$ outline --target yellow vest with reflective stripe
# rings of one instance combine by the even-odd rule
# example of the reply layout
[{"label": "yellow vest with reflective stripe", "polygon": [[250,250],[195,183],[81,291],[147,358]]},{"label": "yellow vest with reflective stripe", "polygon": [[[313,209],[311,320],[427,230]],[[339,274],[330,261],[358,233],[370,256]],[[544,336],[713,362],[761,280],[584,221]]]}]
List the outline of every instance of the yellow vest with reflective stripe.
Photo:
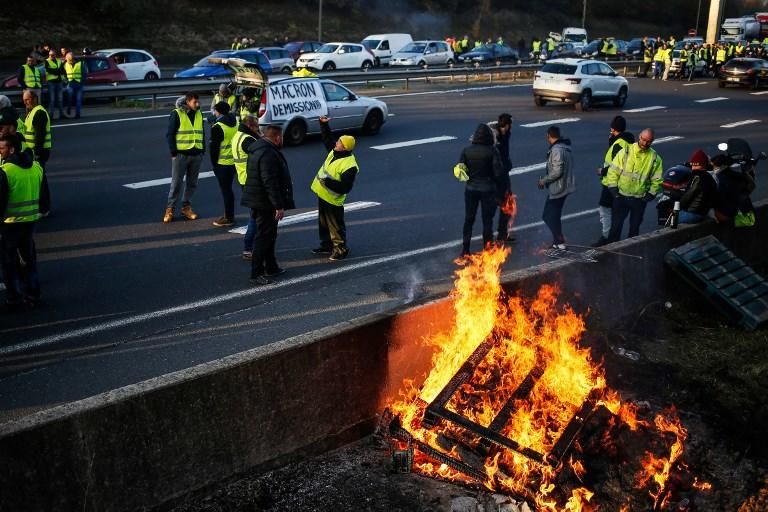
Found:
[{"label": "yellow vest with reflective stripe", "polygon": [[216,93],[214,97],[214,106],[218,103],[222,101],[224,101],[228,103],[231,109],[233,108],[235,103],[236,99],[234,95],[231,95],[225,98],[224,98],[218,93]]},{"label": "yellow vest with reflective stripe", "polygon": [[617,187],[620,194],[624,196],[642,198],[648,193],[655,195],[660,192],[663,179],[662,160],[652,148],[641,152],[637,142],[626,148],[621,150],[613,160],[609,168],[606,181],[606,187]]},{"label": "yellow vest with reflective stripe", "polygon": [[334,152],[330,151],[323,165],[319,170],[311,185],[311,189],[318,197],[331,204],[338,206],[342,206],[346,200],[347,194],[339,194],[329,189],[320,182],[320,178],[327,178],[336,181],[340,181],[343,172],[352,167],[358,167],[355,157],[351,154],[347,156],[333,160]]},{"label": "yellow vest with reflective stripe", "polygon": [[77,61],[73,65],[65,61],[64,67],[66,75],[68,81],[72,81],[80,83],[82,80],[82,61]]},{"label": "yellow vest with reflective stripe", "polygon": [[[49,68],[58,70],[62,65],[62,61],[57,58],[52,59],[48,58],[46,61]],[[57,75],[47,74],[47,81],[57,83],[61,81],[61,75]]]},{"label": "yellow vest with reflective stripe", "polygon": [[43,177],[43,170],[39,163],[35,161],[30,168],[24,168],[8,162],[0,165],[0,169],[6,174],[9,188],[8,197],[8,203],[3,221],[8,224],[28,222],[33,222],[41,218],[39,210],[39,201],[40,189]]},{"label": "yellow vest with reflective stripe", "polygon": [[217,162],[218,165],[227,166],[231,166],[235,164],[233,153],[232,139],[238,131],[237,126],[229,126],[217,121],[213,126],[219,126],[222,130],[224,137],[220,145],[219,154]]},{"label": "yellow vest with reflective stripe", "polygon": [[726,51],[721,48],[717,50],[716,55],[716,63],[720,63],[725,62],[726,58]]},{"label": "yellow vest with reflective stripe", "polygon": [[541,46],[541,41],[533,41],[532,44],[532,51],[533,53],[537,53],[540,52]]},{"label": "yellow vest with reflective stripe", "polygon": [[46,130],[45,137],[42,149],[51,149],[52,145],[51,130],[51,123],[49,113],[40,105],[36,105],[27,115],[24,123],[25,127],[24,132],[24,139],[27,146],[33,150],[33,152],[40,149],[35,147],[36,132],[33,123],[33,118],[38,111],[44,112],[46,117]]},{"label": "yellow vest with reflective stripe", "polygon": [[238,130],[231,139],[231,148],[233,160],[237,175],[238,182],[240,185],[244,185],[247,177],[247,153],[242,150],[242,143],[249,138],[255,140],[255,137]]},{"label": "yellow vest with reflective stripe", "polygon": [[652,52],[650,48],[646,48],[644,51],[643,59],[644,63],[651,63],[652,61]]},{"label": "yellow vest with reflective stripe", "polygon": [[[612,162],[613,158],[613,152],[614,148],[618,145],[622,149],[626,150],[630,145],[627,141],[621,138],[617,138],[611,145],[608,149],[605,155],[603,167],[609,168]],[[601,180],[601,183],[606,186],[608,185],[607,180],[607,172],[605,177],[604,175]]]},{"label": "yellow vest with reflective stripe", "polygon": [[38,89],[42,87],[42,83],[39,68],[25,64],[23,65],[24,71],[24,81],[27,87],[27,88]]},{"label": "yellow vest with reflective stripe", "polygon": [[203,119],[200,110],[196,110],[194,118],[194,125],[190,121],[186,111],[180,108],[175,110],[179,118],[180,124],[175,136],[176,148],[181,151],[196,149],[203,150],[203,139],[204,135],[203,128]]}]

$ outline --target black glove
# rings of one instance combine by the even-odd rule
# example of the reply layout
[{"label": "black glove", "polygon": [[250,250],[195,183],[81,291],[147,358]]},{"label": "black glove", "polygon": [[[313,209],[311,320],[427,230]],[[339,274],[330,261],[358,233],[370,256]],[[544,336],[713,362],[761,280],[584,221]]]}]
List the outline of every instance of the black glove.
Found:
[{"label": "black glove", "polygon": [[646,193],[643,198],[643,201],[647,203],[648,203],[654,200],[656,196],[650,193]]}]

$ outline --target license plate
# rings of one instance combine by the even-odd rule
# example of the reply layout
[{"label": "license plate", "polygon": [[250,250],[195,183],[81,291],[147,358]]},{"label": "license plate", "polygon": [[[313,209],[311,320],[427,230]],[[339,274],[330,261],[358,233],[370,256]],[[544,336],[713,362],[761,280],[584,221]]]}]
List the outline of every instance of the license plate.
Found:
[{"label": "license plate", "polygon": [[739,81],[739,78],[734,77],[730,77],[726,80],[729,81],[735,82]]}]

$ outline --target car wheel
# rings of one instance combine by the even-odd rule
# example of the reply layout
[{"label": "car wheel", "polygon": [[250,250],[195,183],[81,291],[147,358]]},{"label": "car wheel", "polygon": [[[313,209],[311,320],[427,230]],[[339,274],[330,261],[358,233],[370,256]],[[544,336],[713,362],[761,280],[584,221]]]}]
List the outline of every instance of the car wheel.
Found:
[{"label": "car wheel", "polygon": [[576,111],[581,112],[588,111],[591,105],[591,97],[592,99],[591,91],[587,90],[583,90],[581,94],[578,102],[574,106]]},{"label": "car wheel", "polygon": [[367,71],[369,70],[373,67],[373,63],[371,61],[365,60],[367,61],[364,61],[361,67],[361,68],[363,71]]},{"label": "car wheel", "polygon": [[622,86],[619,91],[617,97],[614,101],[614,106],[619,107],[623,107],[626,102],[627,96],[627,88]]},{"label": "car wheel", "polygon": [[725,82],[721,81],[718,81],[718,87],[720,88],[724,88],[725,86]]},{"label": "car wheel", "polygon": [[323,71],[332,71],[336,69],[336,67],[334,63],[329,61],[324,64],[322,68]]},{"label": "car wheel", "polygon": [[374,63],[375,67],[381,67],[381,62],[379,57],[376,57]]},{"label": "car wheel", "polygon": [[449,67],[453,67],[454,65],[455,64],[453,59],[448,59],[446,63],[447,66]]},{"label": "car wheel", "polygon": [[286,143],[291,146],[300,145],[305,139],[307,131],[307,125],[301,120],[294,120],[289,124],[284,133],[284,138]]},{"label": "car wheel", "polygon": [[363,133],[369,135],[373,135],[378,133],[383,123],[383,116],[381,110],[375,109],[369,112],[366,117],[363,124],[362,129]]},{"label": "car wheel", "polygon": [[425,61],[421,61],[418,63],[418,67],[423,68],[421,69],[426,68],[426,63]]},{"label": "car wheel", "polygon": [[147,80],[158,80],[159,78],[159,76],[154,72],[149,72],[145,75],[144,79]]},{"label": "car wheel", "polygon": [[534,96],[534,102],[536,106],[541,107],[545,106],[547,104],[547,100],[544,99],[540,96]]},{"label": "car wheel", "polygon": [[290,75],[292,72],[293,71],[291,67],[286,66],[281,69],[281,73]]}]

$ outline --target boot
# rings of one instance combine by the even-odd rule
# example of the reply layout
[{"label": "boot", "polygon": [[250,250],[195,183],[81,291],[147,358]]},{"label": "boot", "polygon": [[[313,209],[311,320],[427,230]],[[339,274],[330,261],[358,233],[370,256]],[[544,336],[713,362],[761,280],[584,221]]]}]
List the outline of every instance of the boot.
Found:
[{"label": "boot", "polygon": [[163,218],[163,223],[170,223],[173,219],[174,213],[174,209],[172,208],[166,208]]},{"label": "boot", "polygon": [[189,220],[195,220],[199,217],[198,216],[192,209],[191,205],[185,205],[187,206],[183,206],[181,212],[184,217]]}]

